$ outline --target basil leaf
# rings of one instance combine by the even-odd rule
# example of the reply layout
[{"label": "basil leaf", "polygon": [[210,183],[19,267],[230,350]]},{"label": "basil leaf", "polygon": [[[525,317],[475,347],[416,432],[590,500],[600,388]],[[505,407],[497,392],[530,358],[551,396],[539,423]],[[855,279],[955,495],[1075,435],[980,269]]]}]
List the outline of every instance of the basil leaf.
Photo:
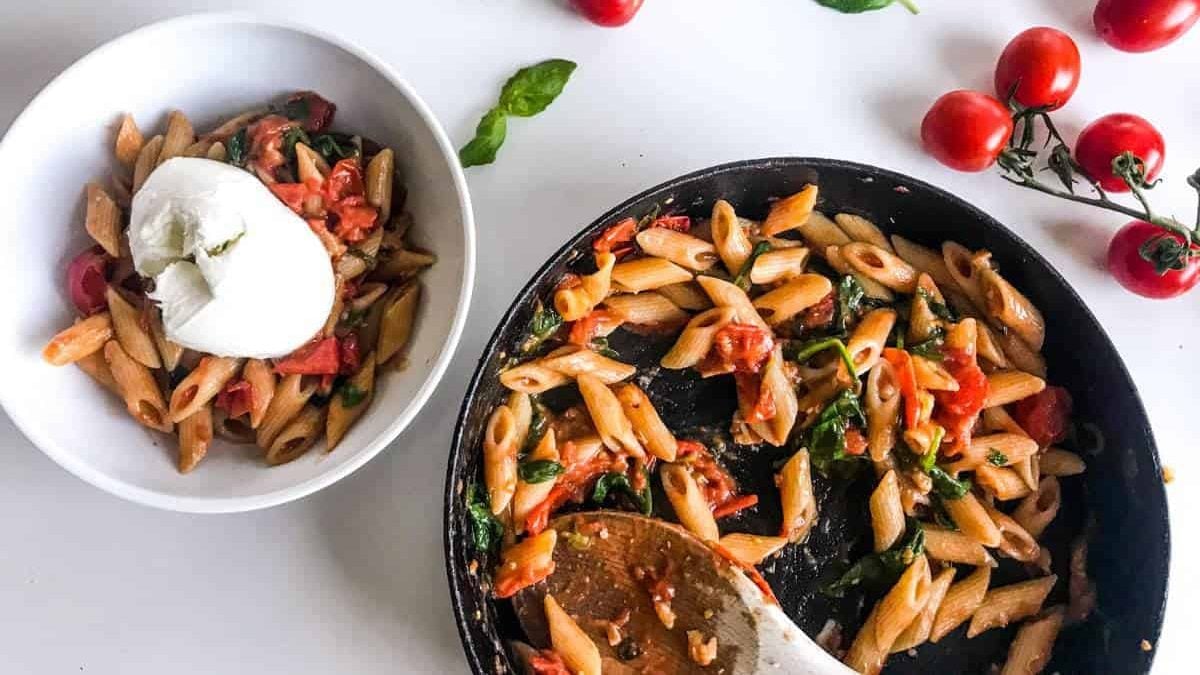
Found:
[{"label": "basil leaf", "polygon": [[240,167],[245,167],[248,156],[247,128],[243,127],[231,136],[226,143],[227,163]]},{"label": "basil leaf", "polygon": [[993,448],[990,448],[987,457],[987,461],[994,466],[1004,466],[1008,464],[1008,457],[1003,453]]},{"label": "basil leaf", "polygon": [[310,144],[310,140],[306,132],[299,126],[294,126],[287,129],[283,135],[282,144],[282,149],[285,157],[289,162],[294,161],[296,156],[295,149],[295,145],[298,143]]},{"label": "basil leaf", "polygon": [[341,405],[345,408],[351,408],[356,406],[363,402],[367,395],[366,391],[347,381],[341,388],[340,393]]},{"label": "basil leaf", "polygon": [[816,0],[817,4],[845,13],[853,14],[883,9],[898,2],[914,15],[919,13],[919,9],[912,0]]},{"label": "basil leaf", "polygon": [[971,481],[967,479],[957,479],[953,477],[940,466],[935,465],[929,469],[928,473],[932,480],[934,490],[941,498],[954,500],[961,499],[971,490]]},{"label": "basil leaf", "polygon": [[856,562],[834,582],[825,586],[821,589],[824,594],[839,598],[844,596],[847,591],[860,585],[864,585],[874,589],[881,589],[893,585],[913,561],[924,552],[925,538],[924,530],[920,523],[910,517],[907,521],[907,533],[905,538],[899,541],[886,551],[867,555]]},{"label": "basil leaf", "polygon": [[628,478],[625,474],[617,472],[609,472],[600,477],[593,491],[592,501],[602,505],[611,494],[623,494],[629,498],[643,515],[650,515],[652,508],[652,497],[648,474],[643,468],[643,475],[645,479],[645,486],[640,492],[634,490]]},{"label": "basil leaf", "polygon": [[578,64],[562,59],[551,59],[537,64],[520,69],[506,82],[501,91],[498,108],[506,114],[524,117],[530,117],[543,111],[559,96]]},{"label": "basil leaf", "polygon": [[833,324],[842,332],[847,332],[850,319],[857,314],[863,303],[865,295],[865,291],[859,281],[851,275],[846,275],[839,281],[836,291],[836,302],[837,314]]},{"label": "basil leaf", "polygon": [[320,134],[311,138],[310,147],[322,156],[328,164],[332,166],[341,159],[354,157],[358,155],[358,148],[351,142],[347,141],[344,147],[333,134]]},{"label": "basil leaf", "polygon": [[534,395],[531,405],[532,410],[530,426],[526,438],[525,442],[520,454],[524,455],[530,452],[540,443],[546,432],[548,425],[549,418],[544,407]]},{"label": "basil leaf", "polygon": [[561,463],[551,460],[533,460],[520,463],[518,467],[518,473],[521,480],[527,483],[540,483],[552,480],[566,471]]},{"label": "basil leaf", "polygon": [[466,497],[467,512],[472,526],[472,540],[477,552],[488,552],[498,545],[503,535],[504,529],[503,524],[493,516],[485,498],[484,491],[476,484],[472,484],[467,488]]},{"label": "basil leaf", "polygon": [[942,302],[938,302],[934,296],[923,288],[917,288],[917,295],[925,301],[934,315],[944,320],[952,322],[958,322],[960,318],[957,312],[952,308]]},{"label": "basil leaf", "polygon": [[933,333],[930,338],[918,343],[911,345],[906,349],[910,353],[930,360],[941,361],[945,358],[942,349],[944,342],[945,331],[939,325]]},{"label": "basil leaf", "polygon": [[760,241],[753,247],[752,251],[741,267],[734,279],[733,284],[745,291],[749,291],[751,286],[750,273],[756,260],[763,254],[771,250],[771,246],[769,242],[765,241]]},{"label": "basil leaf", "polygon": [[506,117],[504,112],[496,107],[486,113],[477,125],[475,137],[459,151],[460,162],[464,168],[473,166],[490,164],[495,161],[498,150],[504,142],[506,137]]},{"label": "basil leaf", "polygon": [[534,351],[548,339],[556,333],[563,323],[562,318],[552,306],[545,305],[539,301],[536,306],[534,313],[530,321],[530,335],[522,344],[520,348],[521,354],[528,354]]}]

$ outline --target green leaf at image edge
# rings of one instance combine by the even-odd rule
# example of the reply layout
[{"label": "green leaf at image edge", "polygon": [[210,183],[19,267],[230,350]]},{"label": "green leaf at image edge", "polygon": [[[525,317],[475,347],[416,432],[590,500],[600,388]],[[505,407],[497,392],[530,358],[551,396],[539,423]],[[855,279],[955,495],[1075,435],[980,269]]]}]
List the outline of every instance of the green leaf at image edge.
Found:
[{"label": "green leaf at image edge", "polygon": [[559,59],[552,59],[518,70],[504,85],[500,96],[498,108],[507,114],[523,117],[530,117],[543,111],[559,96],[577,65],[569,60]]},{"label": "green leaf at image edge", "polygon": [[913,0],[816,0],[817,4],[845,13],[861,13],[883,9],[898,2],[914,15],[919,13],[919,9]]},{"label": "green leaf at image edge", "polygon": [[475,137],[459,151],[460,162],[464,168],[474,166],[490,164],[494,162],[499,149],[505,141],[507,125],[505,113],[497,107],[486,113],[477,125]]},{"label": "green leaf at image edge", "polygon": [[472,541],[477,551],[481,553],[488,552],[498,545],[503,535],[504,528],[501,522],[493,516],[487,502],[486,491],[480,488],[478,484],[472,483],[466,490],[466,503],[468,515],[471,523]]}]

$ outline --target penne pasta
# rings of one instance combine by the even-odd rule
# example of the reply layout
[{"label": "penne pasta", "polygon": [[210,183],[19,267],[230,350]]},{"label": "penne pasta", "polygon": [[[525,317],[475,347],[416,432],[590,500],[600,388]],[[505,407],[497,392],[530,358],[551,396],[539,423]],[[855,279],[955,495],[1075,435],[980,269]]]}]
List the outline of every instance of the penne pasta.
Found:
[{"label": "penne pasta", "polygon": [[857,271],[844,259],[838,246],[833,246],[825,248],[825,258],[831,267],[840,274],[853,276],[859,283],[867,296],[879,300],[890,302],[894,300],[894,295],[891,290],[877,281]]},{"label": "penne pasta", "polygon": [[664,297],[682,310],[693,311],[702,311],[713,307],[712,302],[699,285],[694,280],[684,283],[667,285],[659,288],[656,292]]},{"label": "penne pasta", "polygon": [[981,566],[963,580],[951,585],[936,613],[929,639],[931,643],[936,643],[970,618],[981,605],[987,593],[991,575],[991,567]]},{"label": "penne pasta", "polygon": [[1040,616],[1029,620],[1022,624],[1009,648],[1008,656],[999,675],[1037,675],[1043,671],[1050,659],[1054,643],[1063,624],[1065,609],[1060,605],[1043,612]]},{"label": "penne pasta", "polygon": [[719,545],[736,560],[745,565],[754,566],[760,564],[765,560],[779,552],[785,546],[789,543],[787,539],[780,537],[739,533],[733,533],[720,537]]},{"label": "penne pasta", "polygon": [[962,533],[925,524],[924,528],[925,540],[925,552],[932,559],[947,563],[954,563],[972,565],[978,567],[996,567],[996,562],[982,545],[972,538]]},{"label": "penne pasta", "polygon": [[483,473],[491,510],[494,515],[500,514],[508,507],[515,492],[517,481],[517,462],[519,449],[516,437],[516,424],[512,412],[505,404],[497,408],[490,417],[484,434],[483,449]]},{"label": "penne pasta", "polygon": [[589,373],[580,373],[575,379],[590,417],[604,445],[615,452],[624,451],[637,458],[645,458],[645,451],[635,435],[632,426],[616,396],[602,380]]},{"label": "penne pasta", "polygon": [[204,356],[198,366],[179,383],[172,394],[169,407],[169,419],[174,422],[180,421],[194,412],[215,397],[228,382],[236,376],[242,365],[242,360],[226,357]]},{"label": "penne pasta", "polygon": [[595,273],[581,277],[579,285],[571,288],[561,288],[554,293],[554,307],[564,321],[574,321],[584,317],[609,294],[616,260],[612,253],[600,253],[595,256],[597,269]]},{"label": "penne pasta", "polygon": [[212,143],[208,148],[205,157],[208,159],[221,162],[225,162],[227,159],[227,149],[224,143],[218,141]]},{"label": "penne pasta", "polygon": [[943,367],[939,362],[917,355],[912,355],[911,358],[917,386],[923,389],[931,391],[958,391],[959,384],[952,374]]},{"label": "penne pasta", "polygon": [[244,127],[245,127],[264,115],[268,114],[270,110],[267,106],[261,106],[239,114],[225,121],[217,127],[203,136],[208,139],[224,141]]},{"label": "penne pasta", "polygon": [[182,155],[185,149],[195,141],[194,129],[185,114],[175,109],[168,114],[167,127],[161,150],[156,161],[155,166],[160,165],[167,160]]},{"label": "penne pasta", "polygon": [[612,282],[622,290],[634,293],[655,289],[668,285],[686,282],[693,279],[692,273],[669,260],[655,257],[646,257],[614,265],[611,275]]},{"label": "penne pasta", "polygon": [[104,358],[125,402],[127,410],[131,416],[141,424],[149,428],[169,433],[173,430],[172,421],[167,414],[167,409],[161,392],[150,370],[127,354],[117,340],[109,340],[104,347]]},{"label": "penne pasta", "polygon": [[1041,479],[1037,490],[1025,497],[1013,512],[1012,517],[1018,523],[1034,538],[1039,538],[1050,523],[1057,515],[1061,502],[1061,490],[1058,480],[1053,475]]},{"label": "penne pasta", "polygon": [[158,159],[164,143],[163,135],[156,135],[143,145],[134,166],[132,184],[132,193],[136,194],[149,175],[158,164]]},{"label": "penne pasta", "polygon": [[196,158],[201,157],[205,157],[213,142],[209,140],[200,139],[186,147],[181,154],[184,157]]},{"label": "penne pasta", "polygon": [[984,252],[976,254],[955,242],[945,242],[942,246],[943,259],[947,272],[954,282],[954,286],[968,299],[972,308],[978,312],[985,312],[985,304],[978,276],[978,271],[982,265],[986,264],[991,255]]},{"label": "penne pasta", "polygon": [[869,508],[874,539],[874,550],[878,552],[888,550],[904,534],[906,527],[904,511],[901,502],[898,478],[895,470],[889,470],[880,480],[869,498]]},{"label": "penne pasta", "polygon": [[183,347],[167,338],[161,317],[161,312],[157,304],[150,302],[145,309],[145,314],[150,334],[158,353],[163,368],[169,372],[173,371],[178,367],[184,351]]},{"label": "penne pasta", "polygon": [[839,253],[849,266],[864,276],[873,280],[894,291],[905,293],[913,293],[916,287],[917,271],[897,256],[879,247],[863,242],[851,242],[840,247]]},{"label": "penne pasta", "polygon": [[143,136],[135,121],[131,115],[127,113],[122,116],[115,138],[114,147],[114,153],[118,161],[127,168],[132,168],[137,160],[144,143]]},{"label": "penne pasta", "polygon": [[714,277],[702,276],[695,279],[708,295],[716,307],[730,307],[736,312],[735,320],[739,323],[744,323],[754,325],[764,329],[770,329],[750,300],[744,290],[733,284]]},{"label": "penne pasta", "polygon": [[663,259],[694,272],[701,272],[709,269],[721,260],[713,244],[688,234],[663,227],[652,227],[641,231],[636,236],[637,245],[649,256]]},{"label": "penne pasta", "polygon": [[277,384],[260,423],[256,430],[256,444],[265,451],[271,447],[275,439],[284,428],[301,410],[315,391],[315,385],[303,385],[303,375],[290,374],[283,377]]},{"label": "penne pasta", "polygon": [[1022,476],[1014,469],[1003,467],[996,467],[989,464],[979,464],[975,469],[975,483],[987,493],[991,495],[998,501],[1007,501],[1024,497],[1029,494],[1031,490]]},{"label": "penne pasta", "polygon": [[290,462],[301,456],[311,448],[322,435],[325,425],[325,409],[310,405],[305,405],[298,414],[287,423],[267,449],[266,460],[269,465],[276,466]]},{"label": "penne pasta", "polygon": [[610,296],[602,303],[605,307],[617,313],[624,322],[635,325],[650,326],[671,326],[687,321],[691,316],[681,309],[659,292],[653,291],[635,294],[622,294]]},{"label": "penne pasta", "polygon": [[895,254],[919,272],[928,274],[939,287],[950,288],[956,287],[956,282],[947,269],[943,255],[938,252],[915,243],[898,235],[892,235],[890,239]]},{"label": "penne pasta", "polygon": [[1086,469],[1086,464],[1078,454],[1057,448],[1050,447],[1039,457],[1039,467],[1041,473],[1048,476],[1063,477],[1078,475],[1084,473]]},{"label": "penne pasta", "polygon": [[895,445],[896,437],[896,427],[901,401],[900,391],[893,366],[885,360],[879,359],[868,374],[863,400],[868,426],[868,449],[871,459],[876,462],[882,462]]},{"label": "penne pasta", "polygon": [[975,435],[954,465],[955,470],[971,470],[983,464],[988,464],[994,467],[1010,466],[1037,453],[1039,449],[1038,444],[1024,433],[1004,432]]},{"label": "penne pasta", "polygon": [[552,528],[547,528],[538,534],[506,547],[500,552],[501,560],[494,578],[494,592],[497,598],[509,598],[520,590],[541,581],[553,573],[555,566],[553,555],[557,539],[557,532]]},{"label": "penne pasta", "polygon": [[58,366],[66,365],[80,360],[103,349],[106,343],[113,338],[114,334],[110,312],[101,312],[78,322],[55,335],[42,350],[42,357],[48,363]]},{"label": "penne pasta", "polygon": [[394,289],[379,302],[384,302],[379,327],[379,333],[376,348],[377,362],[381,365],[387,364],[407,346],[413,332],[415,314],[421,295],[421,286],[419,282],[414,281]]},{"label": "penne pasta", "polygon": [[862,318],[847,342],[847,348],[856,367],[853,380],[869,371],[878,361],[896,319],[896,312],[891,309],[880,308],[870,311]]},{"label": "penne pasta", "polygon": [[206,404],[178,423],[178,470],[182,473],[189,473],[204,458],[213,439],[213,424],[211,407]]},{"label": "penne pasta", "polygon": [[121,344],[126,353],[147,367],[153,369],[161,367],[162,363],[155,343],[146,324],[143,320],[143,312],[128,301],[114,287],[110,286],[106,290],[106,298],[116,338]]},{"label": "penne pasta", "polygon": [[978,273],[980,288],[987,313],[1014,333],[1034,352],[1041,350],[1045,337],[1045,321],[1040,311],[1021,293],[989,266],[982,266]]},{"label": "penne pasta", "polygon": [[1043,379],[1029,373],[1018,370],[998,371],[988,375],[988,393],[984,402],[984,408],[1006,405],[1040,392],[1045,389],[1046,384]]},{"label": "penne pasta", "polygon": [[113,198],[97,183],[87,183],[86,190],[86,204],[85,227],[87,232],[104,250],[107,254],[115,258],[120,256],[121,216],[120,210]]},{"label": "penne pasta", "polygon": [[782,521],[781,536],[792,543],[798,543],[804,540],[815,523],[818,515],[816,500],[812,490],[810,458],[807,450],[801,449],[796,452],[782,468],[776,479],[780,492],[782,511]]},{"label": "penne pasta", "polygon": [[711,220],[711,227],[713,243],[730,276],[739,274],[743,266],[752,253],[753,245],[738,219],[732,206],[724,200],[718,200],[714,203]]},{"label": "penne pasta", "polygon": [[[524,533],[526,520],[531,512],[548,497],[556,484],[555,479],[532,483],[521,480],[519,475],[511,503],[514,527],[517,534]],[[528,456],[528,461],[549,461],[561,463],[561,458],[558,450],[555,429],[547,428],[541,439]]]},{"label": "penne pasta", "polygon": [[75,365],[96,382],[109,391],[120,396],[121,392],[119,386],[113,377],[103,354],[103,349],[92,353],[76,361]]},{"label": "penne pasta", "polygon": [[945,567],[933,579],[930,585],[929,596],[923,608],[914,620],[904,629],[891,646],[891,653],[904,652],[915,648],[928,641],[936,614],[955,576],[955,569],[951,567]]},{"label": "penne pasta", "polygon": [[384,148],[372,158],[365,168],[364,183],[367,202],[378,209],[377,222],[386,223],[390,217],[395,169],[394,151],[390,148]]},{"label": "penne pasta", "polygon": [[998,369],[1005,370],[1012,367],[1003,350],[996,340],[995,336],[986,323],[979,322],[977,328],[976,350],[979,357]]},{"label": "penne pasta", "polygon": [[601,675],[601,658],[596,645],[571,617],[564,611],[551,594],[547,593],[544,597],[544,608],[551,643],[554,649],[573,674],[582,675]]},{"label": "penne pasta", "polygon": [[755,260],[751,268],[749,277],[752,284],[769,284],[791,280],[803,274],[810,252],[808,248],[801,246],[771,250],[762,254]]},{"label": "penne pasta", "polygon": [[840,247],[852,241],[835,222],[819,212],[813,211],[804,223],[797,230],[801,235],[803,239],[816,254],[827,258],[827,251],[830,246]]},{"label": "penne pasta", "polygon": [[897,582],[877,606],[876,633],[876,643],[888,651],[902,632],[914,621],[929,599],[932,583],[928,561],[924,555],[919,555],[907,568]]},{"label": "penne pasta", "polygon": [[569,377],[577,377],[583,374],[588,374],[598,379],[605,384],[614,384],[630,377],[636,372],[636,367],[610,358],[586,348],[575,346],[569,346],[556,351],[535,362],[545,367]]},{"label": "penne pasta", "polygon": [[[321,155],[304,143],[295,143],[294,150],[296,156],[297,176],[300,182],[307,185],[312,184],[320,185],[329,174],[331,169]],[[306,197],[303,208],[307,215],[318,215],[324,205],[318,201],[311,201]],[[383,219],[376,218],[380,222],[384,222]]]},{"label": "penne pasta", "polygon": [[762,236],[775,236],[786,231],[800,228],[807,222],[815,207],[818,195],[817,185],[809,184],[795,194],[777,201],[772,205],[768,215],[762,226]]},{"label": "penne pasta", "polygon": [[571,377],[546,367],[539,362],[535,361],[519,365],[502,371],[499,376],[501,384],[511,390],[529,394],[538,394],[570,383]]},{"label": "penne pasta", "polygon": [[411,278],[418,272],[436,263],[437,257],[430,253],[407,248],[382,250],[377,258],[375,267],[372,271],[371,278],[379,281],[394,282],[402,282]]},{"label": "penne pasta", "polygon": [[944,329],[943,322],[933,311],[927,297],[938,302],[942,302],[941,294],[929,276],[924,273],[919,273],[917,283],[918,292],[913,296],[910,308],[906,340],[914,345],[934,338],[939,331]]},{"label": "penne pasta", "polygon": [[770,324],[777,325],[787,321],[806,309],[818,303],[832,291],[832,284],[826,276],[814,274],[803,274],[756,298],[752,303],[758,314]]},{"label": "penne pasta", "polygon": [[370,353],[362,362],[358,369],[343,383],[329,403],[326,418],[326,453],[330,452],[338,445],[349,429],[362,415],[373,398],[375,385],[375,375],[376,365],[374,353]]},{"label": "penne pasta", "polygon": [[843,660],[848,667],[861,675],[877,675],[882,671],[883,665],[890,652],[890,645],[881,645],[877,639],[877,630],[879,610],[879,603],[877,603],[856,635]]},{"label": "penne pasta", "polygon": [[719,539],[719,531],[713,514],[696,479],[685,465],[673,463],[664,463],[660,469],[660,477],[663,489],[679,521],[685,528],[704,541],[715,542]]},{"label": "penne pasta", "polygon": [[1045,359],[1041,354],[1031,348],[1012,332],[995,331],[991,333],[1002,350],[1006,358],[1014,368],[1040,378],[1045,378],[1047,372]]},{"label": "penne pasta", "polygon": [[1032,580],[1008,585],[988,591],[979,607],[973,613],[967,634],[968,639],[994,628],[1003,627],[1010,623],[1036,614],[1041,608],[1045,599],[1057,581],[1057,577],[1053,575]]},{"label": "penne pasta", "polygon": [[715,335],[722,328],[736,319],[736,309],[729,307],[715,307],[693,317],[685,327],[673,346],[659,362],[662,367],[670,369],[682,369],[694,366],[702,360],[711,349]]},{"label": "penne pasta", "polygon": [[764,421],[751,423],[751,428],[766,442],[777,447],[786,446],[799,411],[799,403],[792,384],[785,369],[781,345],[775,344],[770,355],[761,372],[761,388],[768,393],[774,404],[775,412],[774,416]]},{"label": "penne pasta", "polygon": [[666,462],[675,461],[677,450],[677,442],[674,436],[664,423],[646,393],[635,384],[627,383],[618,386],[615,391],[625,416],[631,423],[634,433],[638,440],[652,455]]},{"label": "penne pasta", "polygon": [[515,442],[519,450],[523,451],[526,447],[533,418],[533,405],[531,396],[522,392],[513,391],[509,394],[506,404],[513,415],[515,432]]},{"label": "penne pasta", "polygon": [[985,504],[985,508],[1002,535],[1002,540],[998,548],[1003,554],[1010,558],[1027,563],[1036,561],[1040,555],[1041,548],[1033,536],[1017,523],[1014,519],[995,508]]},{"label": "penne pasta", "polygon": [[1001,533],[978,500],[972,493],[969,492],[959,499],[945,499],[942,503],[950,516],[963,534],[988,547],[997,547],[1001,542]]},{"label": "penne pasta", "polygon": [[837,213],[834,218],[835,222],[851,240],[870,244],[890,253],[895,253],[887,238],[876,224],[863,217],[846,213]]},{"label": "penne pasta", "polygon": [[260,359],[249,359],[245,364],[241,374],[250,386],[251,392],[251,401],[249,415],[251,429],[257,429],[261,425],[276,391],[276,375],[267,363]]}]

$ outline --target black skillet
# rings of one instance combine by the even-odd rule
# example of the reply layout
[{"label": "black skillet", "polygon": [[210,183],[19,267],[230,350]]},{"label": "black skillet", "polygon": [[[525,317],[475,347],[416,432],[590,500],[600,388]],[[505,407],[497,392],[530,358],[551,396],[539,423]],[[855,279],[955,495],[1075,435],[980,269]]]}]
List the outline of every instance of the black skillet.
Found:
[{"label": "black skillet", "polygon": [[[991,217],[943,190],[891,171],[848,162],[809,158],[773,158],[732,163],[698,171],[647,190],[606,213],[572,239],[537,272],[502,319],[484,353],[466,395],[452,443],[445,496],[445,553],[452,602],[468,662],[476,674],[516,672],[508,641],[524,638],[508,603],[490,600],[484,582],[492,563],[473,550],[463,488],[478,479],[482,431],[490,412],[507,395],[496,376],[527,333],[535,299],[547,300],[560,277],[589,250],[593,237],[609,224],[659,209],[706,219],[716,198],[728,199],[741,215],[761,220],[772,198],[792,194],[809,182],[820,186],[820,211],[858,213],[884,228],[935,248],[948,239],[991,251],[1003,274],[1046,313],[1048,326],[1044,349],[1051,382],[1065,386],[1074,397],[1077,422],[1087,423],[1078,445],[1089,465],[1085,477],[1063,479],[1063,509],[1046,535],[1059,579],[1067,579],[1068,541],[1093,520],[1088,566],[1098,588],[1099,607],[1085,623],[1065,629],[1046,673],[1148,673],[1153,655],[1141,643],[1156,643],[1164,612],[1169,552],[1167,508],[1156,447],[1143,406],[1122,361],[1100,325],[1070,286],[1035,250]],[[811,637],[832,617],[853,634],[869,609],[860,595],[833,601],[818,589],[871,547],[865,504],[870,484],[830,481],[815,477],[822,518],[804,547],[791,547],[763,571],[785,610]],[[655,378],[648,392],[667,424],[677,432],[727,426],[736,402],[732,382],[672,374]],[[1015,628],[991,631],[968,641],[962,627],[936,645],[923,645],[915,656],[893,655],[884,672],[889,675],[916,673],[983,673],[1003,659]],[[757,508],[721,522],[723,531],[776,532],[780,508],[771,480],[773,465],[786,451],[765,447],[732,449],[720,457],[745,489],[763,497]],[[655,364],[668,344],[618,331],[609,339],[623,360],[643,368]],[[1020,569],[1007,560],[995,574],[995,583],[1024,579]]]}]

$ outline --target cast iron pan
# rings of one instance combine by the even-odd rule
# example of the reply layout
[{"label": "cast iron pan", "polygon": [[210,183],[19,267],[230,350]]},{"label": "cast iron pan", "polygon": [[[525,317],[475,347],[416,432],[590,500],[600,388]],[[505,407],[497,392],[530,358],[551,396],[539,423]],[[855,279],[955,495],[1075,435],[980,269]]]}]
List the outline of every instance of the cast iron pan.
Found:
[{"label": "cast iron pan", "polygon": [[[643,192],[600,217],[555,254],[523,289],[501,321],[483,355],[464,400],[449,459],[445,503],[445,551],[452,602],[467,659],[476,674],[516,672],[507,642],[524,638],[508,603],[489,600],[487,580],[493,561],[480,558],[472,546],[463,495],[464,486],[479,479],[481,437],[490,412],[507,396],[496,376],[526,334],[535,299],[548,300],[560,276],[589,251],[592,238],[610,223],[648,213],[653,207],[706,219],[716,198],[725,198],[744,216],[761,220],[772,198],[793,194],[807,182],[819,185],[822,211],[861,213],[887,230],[937,248],[944,239],[991,251],[1002,272],[1048,316],[1045,350],[1051,382],[1067,387],[1075,399],[1076,421],[1096,425],[1104,441],[1102,449],[1089,442],[1086,477],[1063,479],[1063,510],[1045,535],[1059,580],[1067,579],[1068,543],[1091,521],[1089,568],[1098,588],[1099,606],[1088,621],[1063,631],[1047,673],[1148,673],[1153,654],[1140,648],[1142,640],[1156,643],[1164,611],[1169,555],[1168,515],[1157,453],[1146,414],[1124,365],[1100,325],[1066,281],[1032,248],[999,223],[962,200],[928,184],[875,167],[827,159],[777,158],[737,162],[695,172]],[[866,505],[870,482],[832,482],[813,476],[822,516],[805,546],[791,546],[763,571],[787,613],[812,637],[833,617],[853,635],[870,609],[861,595],[834,600],[820,594],[819,587],[871,547]],[[670,373],[656,377],[647,391],[670,428],[683,435],[703,427],[726,428],[736,404],[731,378],[703,380],[688,374]],[[983,673],[1003,659],[1015,628],[992,630],[968,642],[963,627],[937,644],[921,646],[916,656],[893,655],[884,672],[890,675],[917,673]],[[732,448],[720,457],[745,489],[761,496],[759,507],[721,521],[722,531],[776,533],[780,507],[772,481],[773,464],[789,451],[767,447]],[[655,365],[670,343],[618,331],[609,338],[622,360],[643,367]],[[993,584],[1025,579],[1019,567],[1006,559],[993,576]],[[568,403],[572,392],[566,389],[545,401],[553,408]],[[669,507],[659,493],[656,510],[669,515]]]}]

